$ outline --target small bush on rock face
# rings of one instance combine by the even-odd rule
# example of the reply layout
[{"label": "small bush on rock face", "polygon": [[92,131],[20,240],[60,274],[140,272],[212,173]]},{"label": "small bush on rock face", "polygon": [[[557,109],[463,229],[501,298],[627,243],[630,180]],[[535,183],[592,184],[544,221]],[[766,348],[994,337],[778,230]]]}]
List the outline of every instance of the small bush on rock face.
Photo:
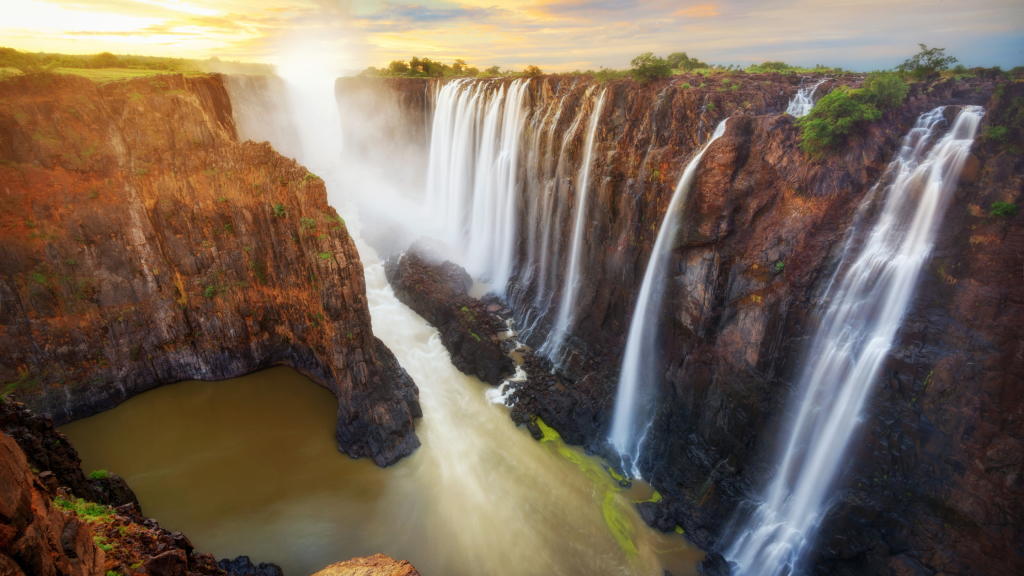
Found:
[{"label": "small bush on rock face", "polygon": [[88,477],[89,479],[94,480],[99,480],[108,478],[110,475],[108,471],[104,469],[100,469],[91,472]]},{"label": "small bush on rock face", "polygon": [[278,203],[273,206],[273,212],[276,217],[286,217],[287,209],[282,203]]},{"label": "small bush on rock face", "polygon": [[1011,203],[999,202],[995,202],[991,205],[990,214],[994,216],[1009,217],[1015,216],[1018,212],[1018,205]]},{"label": "small bush on rock face", "polygon": [[802,131],[800,148],[813,156],[820,156],[830,150],[838,148],[846,143],[849,136],[860,130],[867,124],[880,118],[882,113],[871,103],[862,103],[847,90],[837,89],[821,99],[808,115],[799,120]]}]

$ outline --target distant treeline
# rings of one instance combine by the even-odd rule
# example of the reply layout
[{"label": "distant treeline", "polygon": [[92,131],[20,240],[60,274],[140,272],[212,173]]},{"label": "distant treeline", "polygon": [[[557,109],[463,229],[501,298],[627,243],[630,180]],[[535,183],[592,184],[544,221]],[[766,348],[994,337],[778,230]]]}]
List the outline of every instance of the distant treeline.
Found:
[{"label": "distant treeline", "polygon": [[[556,73],[560,75],[582,75],[594,77],[602,82],[628,78],[644,83],[657,79],[685,73],[703,75],[715,74],[760,73],[804,74],[814,73],[837,74],[848,72],[841,67],[817,64],[813,67],[793,65],[780,61],[770,61],[746,66],[734,65],[709,64],[684,52],[675,52],[663,58],[648,52],[634,58],[629,69],[620,70],[605,68]],[[386,68],[369,67],[359,74],[365,76],[408,77],[510,77],[537,76],[545,74],[538,66],[531,65],[520,71],[492,66],[483,70],[466,64],[466,60],[458,59],[450,65],[424,58],[413,57],[407,61],[403,60],[392,61]],[[920,79],[930,74],[966,75],[972,70],[962,65],[951,67],[957,60],[949,56],[943,61],[942,49],[928,48],[921,44],[922,52],[897,67],[893,72],[907,80]]]},{"label": "distant treeline", "polygon": [[70,55],[55,53],[36,53],[24,52],[0,46],[0,68],[13,68],[27,74],[50,71],[61,68],[80,69],[107,69],[112,68],[177,72],[212,72],[262,74],[274,74],[273,66],[264,64],[222,61],[216,57],[203,60],[163,57],[117,55],[107,52],[91,55]]}]

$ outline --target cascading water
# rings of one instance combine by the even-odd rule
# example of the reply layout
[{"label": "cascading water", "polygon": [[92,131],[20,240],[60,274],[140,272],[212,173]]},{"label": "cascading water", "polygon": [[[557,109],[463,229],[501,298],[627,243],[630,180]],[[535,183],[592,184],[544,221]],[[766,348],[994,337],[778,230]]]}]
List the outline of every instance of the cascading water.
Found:
[{"label": "cascading water", "polygon": [[595,137],[607,91],[603,89],[591,114],[585,142],[583,160],[576,188],[576,204],[567,273],[555,323],[540,352],[552,358],[558,355],[565,335],[575,314],[575,304],[580,282],[579,271],[585,224],[591,165]]},{"label": "cascading water", "polygon": [[934,236],[968,155],[984,110],[975,106],[963,109],[947,134],[932,146],[941,126],[946,123],[942,107],[920,116],[878,186],[885,186],[886,199],[877,221],[864,239],[863,247],[847,271],[829,286],[824,301],[829,302],[812,345],[794,401],[795,417],[780,465],[764,497],[736,535],[726,555],[744,576],[775,576],[799,571],[800,560],[829,504],[827,500],[844,460],[844,456],[861,416],[861,411],[912,298],[918,274],[931,252]]},{"label": "cascading water", "polygon": [[819,86],[830,78],[823,78],[813,84],[801,88],[789,103],[786,113],[794,117],[800,118],[808,114],[813,108],[815,104],[813,97]]},{"label": "cascading water", "polygon": [[465,80],[457,80],[440,86],[436,93],[427,182],[427,203],[448,246],[474,277],[485,279],[499,291],[503,291],[511,272],[519,216],[516,199],[520,144],[525,116],[523,101],[529,84],[527,80],[516,80],[506,89],[503,84]]},{"label": "cascading water", "polygon": [[657,381],[659,361],[651,344],[657,340],[656,331],[661,307],[667,262],[679,227],[679,210],[686,200],[702,156],[711,144],[724,133],[727,119],[720,122],[711,138],[690,161],[684,171],[663,218],[644,276],[631,322],[618,385],[610,441],[623,459],[623,467],[639,478],[640,474],[637,463],[639,452],[651,420],[653,383]]}]

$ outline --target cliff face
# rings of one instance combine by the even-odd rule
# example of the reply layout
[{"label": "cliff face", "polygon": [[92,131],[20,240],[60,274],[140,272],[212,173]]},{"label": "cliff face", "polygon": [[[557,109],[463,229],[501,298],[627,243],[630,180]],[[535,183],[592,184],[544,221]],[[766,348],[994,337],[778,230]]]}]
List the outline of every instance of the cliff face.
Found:
[{"label": "cliff face", "polygon": [[415,385],[371,329],[361,264],[343,221],[327,203],[323,182],[264,143],[239,142],[222,76],[184,77],[178,74],[103,85],[72,77],[29,76],[0,83],[0,150],[2,182],[0,224],[0,376],[5,392],[61,423],[96,413],[155,386],[185,379],[222,379],[281,364],[289,365],[333,391],[339,400],[337,437],[340,451],[388,465],[418,447],[412,419],[420,414]]},{"label": "cliff face", "polygon": [[[940,105],[983,104],[987,110],[981,131],[1018,113],[1024,84],[1003,78],[946,80],[915,84],[902,108],[888,112],[840,153],[815,161],[798,149],[798,127],[781,113],[800,82],[794,76],[743,75],[729,78],[678,77],[641,86],[627,81],[610,83],[598,124],[576,317],[570,341],[571,361],[554,375],[545,361],[527,358],[528,379],[512,393],[514,419],[523,423],[538,415],[567,439],[601,453],[611,420],[618,367],[630,317],[659,225],[686,161],[721,119],[730,117],[725,134],[706,152],[683,212],[679,237],[671,255],[659,345],[666,359],[657,414],[641,469],[665,498],[640,505],[645,520],[666,530],[682,525],[691,539],[705,548],[718,548],[742,499],[759,493],[770,477],[787,405],[814,327],[817,302],[836,266],[843,239],[856,211],[918,115]],[[979,138],[895,346],[875,388],[861,437],[854,441],[838,504],[824,523],[810,559],[812,572],[845,574],[1018,573],[1024,570],[1024,499],[1022,495],[1022,320],[1024,295],[1021,216],[999,217],[988,212],[993,201],[1021,203],[1020,127],[1011,127],[1009,141],[1002,144]],[[552,133],[558,141],[577,107],[586,105],[586,83],[568,78],[532,79],[528,106],[535,107],[558,96],[566,106]],[[508,288],[517,319],[545,313],[534,304],[537,288],[526,241],[521,239],[517,268]],[[568,208],[552,224],[565,245],[572,227]],[[579,164],[580,135],[569,139],[570,161]],[[528,337],[534,346],[543,340],[549,316]],[[576,201],[570,186],[567,207]],[[525,215],[520,230],[532,225]]]}]

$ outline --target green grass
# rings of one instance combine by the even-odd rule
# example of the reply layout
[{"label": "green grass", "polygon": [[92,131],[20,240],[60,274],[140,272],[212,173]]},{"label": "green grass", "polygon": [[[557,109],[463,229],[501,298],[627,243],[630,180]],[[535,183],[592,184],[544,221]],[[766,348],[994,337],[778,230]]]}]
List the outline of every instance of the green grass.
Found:
[{"label": "green grass", "polygon": [[113,512],[109,507],[94,503],[88,502],[80,498],[72,498],[70,499],[59,496],[54,499],[54,504],[62,510],[75,512],[79,516],[88,522],[103,521],[108,521]]},{"label": "green grass", "polygon": [[95,470],[91,472],[88,476],[89,479],[94,480],[100,480],[109,478],[110,474],[107,470],[103,469],[98,469],[100,470]]},{"label": "green grass", "polygon": [[[100,83],[122,80],[140,77],[168,74],[170,72],[163,70],[153,70],[118,68],[90,69],[62,68],[58,68],[56,72],[66,75],[70,75],[81,76]],[[193,76],[204,75],[200,73],[190,73],[186,75]]]}]

